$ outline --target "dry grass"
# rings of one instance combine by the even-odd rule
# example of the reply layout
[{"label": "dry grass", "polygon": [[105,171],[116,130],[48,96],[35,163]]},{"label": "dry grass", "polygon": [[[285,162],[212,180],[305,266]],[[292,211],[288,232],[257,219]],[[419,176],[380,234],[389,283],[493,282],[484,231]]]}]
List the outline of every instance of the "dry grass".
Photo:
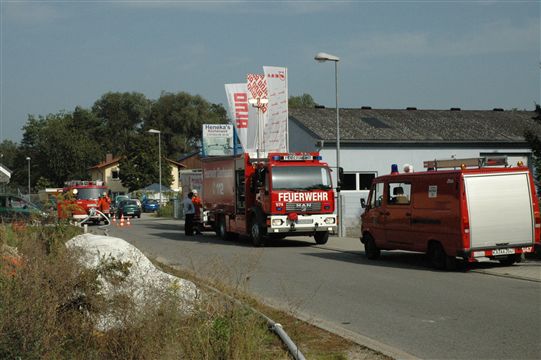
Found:
[{"label": "dry grass", "polygon": [[[97,279],[101,276],[113,278],[121,282],[130,264],[111,261],[96,269],[84,269],[80,267],[77,253],[66,249],[63,243],[81,230],[67,226],[45,227],[28,227],[15,232],[10,226],[0,226],[0,248],[4,256],[0,257],[0,358],[49,359],[217,359],[278,359],[287,357],[279,342],[267,329],[264,321],[258,316],[226,298],[209,293],[201,299],[189,314],[182,310],[175,292],[167,289],[157,289],[142,308],[124,293],[113,297],[106,297],[100,292],[101,284]],[[98,332],[103,315],[114,315],[114,326]],[[14,258],[18,259],[17,265],[9,261]]]}]

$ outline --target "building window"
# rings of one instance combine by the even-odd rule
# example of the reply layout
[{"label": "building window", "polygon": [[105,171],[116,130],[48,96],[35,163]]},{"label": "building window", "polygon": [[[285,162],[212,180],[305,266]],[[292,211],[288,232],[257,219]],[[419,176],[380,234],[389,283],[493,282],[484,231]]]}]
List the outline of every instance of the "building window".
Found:
[{"label": "building window", "polygon": [[341,190],[350,191],[369,190],[371,187],[373,179],[376,177],[376,173],[372,172],[370,173],[351,172],[343,174],[343,180],[341,184]]},{"label": "building window", "polygon": [[114,180],[119,180],[119,169],[117,168],[115,169],[113,169],[111,175],[112,173],[111,178]]}]

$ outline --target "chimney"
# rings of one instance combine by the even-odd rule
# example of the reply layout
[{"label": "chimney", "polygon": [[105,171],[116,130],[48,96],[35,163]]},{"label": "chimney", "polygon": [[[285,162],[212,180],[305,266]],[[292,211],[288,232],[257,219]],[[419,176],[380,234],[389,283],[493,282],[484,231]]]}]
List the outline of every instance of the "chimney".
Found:
[{"label": "chimney", "polygon": [[106,156],[106,157],[105,161],[107,162],[111,162],[113,158],[113,155],[111,153],[107,153]]}]

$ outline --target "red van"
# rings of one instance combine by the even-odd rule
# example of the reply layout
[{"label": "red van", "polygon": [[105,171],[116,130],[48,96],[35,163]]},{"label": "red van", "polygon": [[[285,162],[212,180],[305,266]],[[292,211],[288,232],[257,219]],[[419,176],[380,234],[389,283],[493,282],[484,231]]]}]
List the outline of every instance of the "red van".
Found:
[{"label": "red van", "polygon": [[366,256],[370,259],[378,259],[381,250],[405,250],[426,253],[432,265],[439,269],[454,269],[457,257],[472,262],[489,259],[509,265],[521,260],[521,253],[533,252],[540,239],[541,219],[533,179],[529,169],[521,164],[515,167],[508,167],[506,157],[439,160],[424,162],[429,171],[397,173],[396,168],[391,174],[374,179],[367,202],[361,201],[365,211],[362,215],[361,241],[364,245]]}]

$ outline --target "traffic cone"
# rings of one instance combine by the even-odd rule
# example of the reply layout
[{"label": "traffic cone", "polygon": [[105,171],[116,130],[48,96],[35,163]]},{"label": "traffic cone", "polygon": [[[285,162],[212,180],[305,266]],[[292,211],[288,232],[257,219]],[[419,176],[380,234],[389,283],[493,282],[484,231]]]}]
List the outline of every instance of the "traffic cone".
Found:
[{"label": "traffic cone", "polygon": [[127,218],[127,221],[126,226],[131,226],[130,219],[129,215]]},{"label": "traffic cone", "polygon": [[124,217],[122,213],[120,220],[119,226],[122,227],[124,226]]}]

